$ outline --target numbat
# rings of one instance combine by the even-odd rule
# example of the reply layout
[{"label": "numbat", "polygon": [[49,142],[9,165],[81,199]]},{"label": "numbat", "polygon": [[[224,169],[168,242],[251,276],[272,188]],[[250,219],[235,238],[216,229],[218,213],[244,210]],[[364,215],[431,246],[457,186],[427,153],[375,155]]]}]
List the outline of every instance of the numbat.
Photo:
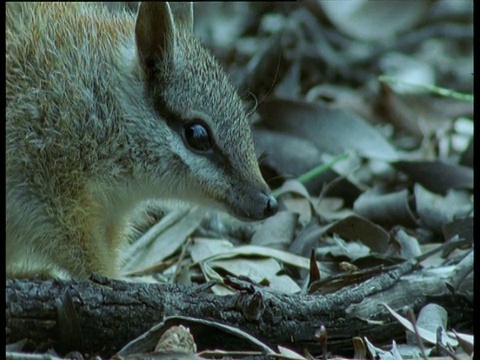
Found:
[{"label": "numbat", "polygon": [[110,277],[119,277],[119,254],[128,242],[128,218],[144,201],[152,199],[176,199],[217,208],[244,220],[261,220],[275,214],[278,206],[261,175],[255,155],[250,127],[238,95],[217,63],[193,34],[193,9],[191,3],[148,3],[140,4],[137,16],[124,12],[112,13],[99,4],[61,3],[6,3],[6,245],[7,275],[11,277],[30,276],[39,273],[49,276],[61,270],[76,278],[86,279],[94,272]]}]

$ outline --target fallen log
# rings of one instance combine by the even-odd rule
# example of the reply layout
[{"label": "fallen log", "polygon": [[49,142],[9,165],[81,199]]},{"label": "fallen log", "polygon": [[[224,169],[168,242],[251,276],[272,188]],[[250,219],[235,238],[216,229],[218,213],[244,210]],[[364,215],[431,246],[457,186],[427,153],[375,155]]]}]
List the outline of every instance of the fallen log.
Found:
[{"label": "fallen log", "polygon": [[[473,290],[473,281],[468,280],[467,291],[453,293],[446,284],[458,273],[454,267],[440,276],[435,272],[418,269],[413,262],[406,262],[395,266],[359,284],[352,285],[328,294],[316,295],[288,295],[276,293],[266,288],[233,278],[227,279],[227,284],[241,291],[233,295],[225,296],[215,295],[208,291],[209,285],[189,286],[137,283],[95,278],[91,281],[55,280],[19,280],[7,279],[6,284],[6,344],[25,339],[38,351],[53,348],[61,354],[75,350],[92,355],[111,356],[128,343],[167,317],[176,315],[214,321],[241,329],[269,344],[280,345],[299,351],[307,350],[313,355],[322,353],[322,341],[318,339],[319,330],[323,327],[328,333],[327,349],[332,353],[352,355],[352,337],[365,336],[375,345],[387,344],[404,338],[405,331],[380,303],[386,303],[395,310],[404,313],[405,307],[409,306],[416,312],[427,303],[434,302],[445,307],[449,315],[449,326],[457,330],[470,332],[473,327]],[[201,327],[190,328],[199,349],[239,349],[241,342],[221,331],[209,331],[206,335]]]}]

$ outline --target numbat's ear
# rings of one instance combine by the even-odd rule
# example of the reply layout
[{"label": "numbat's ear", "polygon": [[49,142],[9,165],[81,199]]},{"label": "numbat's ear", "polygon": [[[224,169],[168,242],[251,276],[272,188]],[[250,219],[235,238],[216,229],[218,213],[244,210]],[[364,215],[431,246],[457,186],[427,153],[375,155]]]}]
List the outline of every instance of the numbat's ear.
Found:
[{"label": "numbat's ear", "polygon": [[135,37],[138,54],[141,65],[148,72],[153,71],[158,63],[167,63],[172,61],[174,57],[175,41],[175,28],[173,14],[169,4],[165,2],[142,2],[139,7],[135,29]]},{"label": "numbat's ear", "polygon": [[171,2],[170,7],[173,14],[173,18],[176,28],[181,28],[188,31],[193,32],[194,21],[193,6],[193,2]]}]

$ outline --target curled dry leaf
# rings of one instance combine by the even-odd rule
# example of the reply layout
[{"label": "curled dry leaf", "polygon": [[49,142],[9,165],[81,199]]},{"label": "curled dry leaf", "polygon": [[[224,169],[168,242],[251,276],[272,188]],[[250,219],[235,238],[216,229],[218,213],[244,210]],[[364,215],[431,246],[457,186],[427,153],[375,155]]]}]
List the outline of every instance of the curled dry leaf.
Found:
[{"label": "curled dry leaf", "polygon": [[[196,239],[190,250],[192,257],[196,262],[199,262],[204,275],[207,280],[214,280],[222,282],[222,277],[220,274],[225,272],[236,276],[248,278],[254,282],[264,284],[277,291],[284,293],[297,293],[301,290],[299,286],[291,277],[281,274],[282,267],[280,263],[286,264],[303,269],[308,269],[310,265],[307,258],[300,257],[285,251],[276,250],[270,247],[258,246],[252,245],[240,247],[234,247],[229,243],[225,241],[206,239]],[[218,294],[230,294],[232,291],[226,291],[217,287],[213,290]],[[322,265],[322,273],[329,274],[330,272]]]},{"label": "curled dry leaf", "polygon": [[280,346],[278,346],[279,352],[281,358],[287,360],[306,360],[309,358],[302,356],[296,352],[287,348]]},{"label": "curled dry leaf", "polygon": [[257,129],[254,133],[254,137],[256,152],[259,154],[266,153],[265,159],[261,163],[262,166],[267,166],[271,168],[286,179],[295,178],[318,165],[321,161],[321,153],[313,143],[295,135],[282,133],[277,131]]},{"label": "curled dry leaf", "polygon": [[[383,303],[382,304],[399,322],[405,329],[411,332],[415,332],[414,328],[411,322],[399,314],[387,305],[387,304]],[[436,333],[420,327],[417,325],[419,336],[424,340],[432,344],[436,344]],[[458,346],[458,341],[450,336],[448,339],[448,344],[454,347]]]},{"label": "curled dry leaf", "polygon": [[[197,342],[197,347],[201,342],[206,348],[207,346],[226,349],[232,349],[231,343],[235,340],[240,339],[244,347],[240,350],[244,351],[249,350],[261,351],[267,354],[273,354],[276,352],[252,336],[234,327],[222,324],[218,322],[182,316],[175,316],[167,318],[124,346],[115,356],[121,358],[133,354],[150,352],[154,348],[160,336],[173,326],[182,326],[188,328]],[[215,339],[221,337],[232,340],[230,343],[227,339],[224,344],[212,343]]]},{"label": "curled dry leaf", "polygon": [[361,194],[354,203],[354,211],[361,216],[366,218],[375,223],[386,227],[390,227],[396,225],[402,225],[406,227],[414,227],[418,226],[418,219],[414,212],[415,205],[413,196],[409,192],[407,188],[396,192],[388,193],[383,192],[379,187],[374,187]]},{"label": "curled dry leaf", "polygon": [[317,1],[327,16],[336,26],[339,30],[356,39],[367,40],[376,40],[392,38],[399,33],[410,30],[426,16],[431,5],[431,1],[415,2],[384,2],[380,7],[378,3],[365,0],[361,0],[344,2],[336,2],[321,0]]},{"label": "curled dry leaf", "polygon": [[282,99],[266,100],[258,106],[258,110],[268,128],[277,131],[290,134],[304,138],[315,144],[320,151],[332,154],[340,154],[348,150],[357,151],[361,156],[388,161],[398,160],[398,155],[392,145],[373,127],[358,115],[343,109],[335,109],[318,102],[310,103],[303,101],[297,101]]},{"label": "curled dry leaf", "polygon": [[[314,207],[314,202],[305,186],[297,180],[287,180],[281,187],[275,191],[280,200],[280,203],[284,205],[290,212],[295,213],[299,215],[299,219],[301,223],[308,223],[311,219]],[[290,196],[281,196],[285,194],[291,194],[300,195],[300,197]]]},{"label": "curled dry leaf", "polygon": [[[277,260],[288,265],[308,270],[310,267],[310,260],[307,258],[295,255],[289,252],[257,246],[251,245],[246,245],[248,246],[243,246],[233,249],[229,252],[224,254],[220,254],[212,258],[212,260],[216,260],[222,258],[229,258],[239,256],[241,255],[246,256],[262,256],[268,258],[272,258]],[[329,270],[325,268],[325,266],[317,262],[321,272],[323,273],[330,274]]]},{"label": "curled dry leaf", "polygon": [[238,277],[245,277],[256,283],[264,283],[277,275],[281,268],[280,264],[275,259],[256,259],[234,258],[235,259],[213,260],[209,261],[209,265],[214,269],[220,269]]},{"label": "curled dry leaf", "polygon": [[337,234],[344,239],[353,241],[357,240],[368,246],[371,250],[382,254],[386,252],[389,246],[390,236],[384,229],[366,219],[355,215],[353,215],[328,225],[328,232]]},{"label": "curled dry leaf", "polygon": [[142,238],[131,247],[135,248],[129,252],[133,255],[125,266],[125,271],[136,272],[160,263],[160,262],[173,254],[180,249],[190,235],[196,230],[205,214],[205,210],[194,207],[186,213],[185,210],[176,211],[168,215],[143,236],[146,240]]},{"label": "curled dry leaf", "polygon": [[474,237],[473,234],[473,225],[474,225],[472,216],[467,216],[469,217],[455,219],[450,222],[444,224],[442,228],[445,241],[449,240],[456,236],[458,236],[460,240],[464,240],[470,244],[473,244]]},{"label": "curled dry leaf", "polygon": [[291,244],[289,248],[289,252],[304,257],[310,256],[312,249],[316,249],[321,238],[328,228],[319,225],[316,221],[312,221],[301,229],[299,233]]},{"label": "curled dry leaf", "polygon": [[394,231],[394,235],[395,239],[400,245],[400,252],[399,256],[400,256],[406,259],[413,259],[422,254],[419,244],[418,240],[414,237],[407,234],[404,229],[400,228],[396,228]]},{"label": "curled dry leaf", "polygon": [[441,194],[446,194],[451,189],[460,189],[473,190],[473,168],[457,165],[446,164],[446,163],[439,161],[399,161],[392,164],[396,169],[406,174],[413,182],[417,182],[430,191]]},{"label": "curled dry leaf", "polygon": [[427,190],[419,184],[415,184],[414,190],[416,206],[418,215],[425,226],[438,233],[442,233],[443,225],[450,222],[455,219],[468,216],[473,209],[473,205],[471,195],[464,191],[459,191],[453,190],[449,191],[445,197],[433,193]]},{"label": "curled dry leaf", "polygon": [[287,250],[289,245],[292,243],[298,218],[298,215],[288,211],[279,211],[276,215],[268,219],[257,228],[251,239],[250,244],[255,245],[268,247],[283,250]]},{"label": "curled dry leaf", "polygon": [[199,238],[195,238],[188,250],[192,259],[193,263],[198,263],[213,257],[220,254],[228,253],[234,249],[234,245],[230,241],[221,239]]},{"label": "curled dry leaf", "polygon": [[[416,325],[421,328],[425,329],[433,333],[436,333],[438,328],[446,329],[447,325],[448,317],[447,311],[442,307],[433,303],[431,303],[424,306],[419,312],[418,317],[416,321]],[[416,336],[412,332],[407,332],[407,343],[417,344]]]},{"label": "curled dry leaf", "polygon": [[[457,100],[445,98],[434,98],[430,93],[422,94],[400,94],[395,92],[391,84],[382,82],[375,105],[376,115],[385,121],[394,125],[397,130],[404,132],[414,137],[416,146],[419,146],[421,141],[427,137],[432,136],[438,137],[440,132],[444,138],[452,127],[455,119],[461,116],[473,116],[473,108],[472,104],[460,102]],[[423,85],[424,83],[416,81],[413,83]],[[415,89],[414,85],[408,88]]]}]

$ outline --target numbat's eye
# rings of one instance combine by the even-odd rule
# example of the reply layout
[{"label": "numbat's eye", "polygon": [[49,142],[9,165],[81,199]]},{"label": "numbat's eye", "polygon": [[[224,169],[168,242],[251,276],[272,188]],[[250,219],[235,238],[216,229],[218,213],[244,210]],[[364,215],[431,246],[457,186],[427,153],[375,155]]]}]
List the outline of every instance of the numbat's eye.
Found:
[{"label": "numbat's eye", "polygon": [[212,149],[213,145],[211,137],[207,126],[199,123],[190,123],[185,126],[185,139],[189,146],[194,150],[200,152],[206,152]]}]

